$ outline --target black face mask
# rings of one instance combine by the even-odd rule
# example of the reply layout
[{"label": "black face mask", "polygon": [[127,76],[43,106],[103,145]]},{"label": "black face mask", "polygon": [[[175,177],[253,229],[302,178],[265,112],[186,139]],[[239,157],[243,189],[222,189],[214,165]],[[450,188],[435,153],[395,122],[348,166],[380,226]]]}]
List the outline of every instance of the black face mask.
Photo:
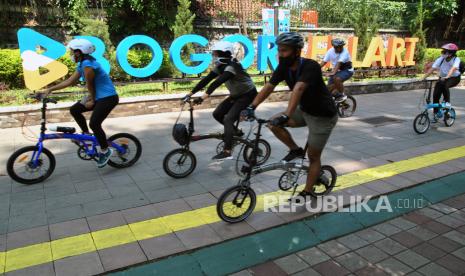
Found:
[{"label": "black face mask", "polygon": [[287,57],[279,57],[279,64],[281,64],[286,67],[289,67],[293,65],[297,59],[298,58],[294,56],[291,56]]}]

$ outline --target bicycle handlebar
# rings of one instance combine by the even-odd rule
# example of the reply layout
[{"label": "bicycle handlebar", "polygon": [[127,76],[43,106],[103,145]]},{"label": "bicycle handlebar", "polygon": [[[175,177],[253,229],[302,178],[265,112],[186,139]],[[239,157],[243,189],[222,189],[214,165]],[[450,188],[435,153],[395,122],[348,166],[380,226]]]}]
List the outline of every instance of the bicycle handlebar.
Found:
[{"label": "bicycle handlebar", "polygon": [[58,101],[56,99],[52,98],[49,97],[44,94],[39,92],[28,96],[29,97],[39,101],[42,101],[44,103],[50,103],[57,104]]}]

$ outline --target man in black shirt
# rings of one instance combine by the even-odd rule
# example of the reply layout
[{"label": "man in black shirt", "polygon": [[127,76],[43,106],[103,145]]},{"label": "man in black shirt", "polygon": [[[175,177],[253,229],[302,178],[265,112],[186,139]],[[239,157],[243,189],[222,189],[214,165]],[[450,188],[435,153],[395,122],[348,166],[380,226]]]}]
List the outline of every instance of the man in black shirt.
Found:
[{"label": "man in black shirt", "polygon": [[320,66],[315,60],[301,58],[301,51],[304,45],[303,37],[299,34],[294,32],[280,34],[275,40],[278,46],[279,64],[268,83],[262,89],[253,102],[244,113],[247,116],[253,116],[254,109],[267,98],[281,81],[285,81],[292,91],[287,110],[272,117],[270,128],[277,138],[290,148],[289,154],[282,160],[290,161],[305,154],[304,150],[297,145],[290,134],[284,127],[301,127],[305,126],[309,127],[308,141],[308,154],[310,165],[305,188],[299,195],[305,198],[310,195],[314,185],[319,177],[321,166],[321,154],[332,131],[338,120],[336,107],[333,98],[324,83]]}]

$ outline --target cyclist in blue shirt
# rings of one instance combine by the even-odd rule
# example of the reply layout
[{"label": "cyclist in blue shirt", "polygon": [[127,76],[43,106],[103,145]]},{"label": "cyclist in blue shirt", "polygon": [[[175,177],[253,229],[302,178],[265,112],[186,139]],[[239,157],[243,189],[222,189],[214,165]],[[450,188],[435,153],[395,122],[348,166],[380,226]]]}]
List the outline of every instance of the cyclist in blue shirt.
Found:
[{"label": "cyclist in blue shirt", "polygon": [[90,54],[95,51],[94,45],[89,41],[85,39],[74,39],[69,42],[68,47],[70,49],[71,59],[78,64],[76,70],[68,79],[45,90],[45,94],[49,94],[53,91],[77,84],[81,76],[85,81],[89,94],[70,108],[70,113],[77,122],[83,133],[90,133],[85,118],[82,113],[90,111],[93,111],[90,120],[89,125],[100,145],[100,153],[97,161],[97,165],[100,169],[106,165],[113,152],[108,146],[106,135],[102,127],[102,123],[118,103],[119,99],[114,86],[109,76],[95,59]]}]

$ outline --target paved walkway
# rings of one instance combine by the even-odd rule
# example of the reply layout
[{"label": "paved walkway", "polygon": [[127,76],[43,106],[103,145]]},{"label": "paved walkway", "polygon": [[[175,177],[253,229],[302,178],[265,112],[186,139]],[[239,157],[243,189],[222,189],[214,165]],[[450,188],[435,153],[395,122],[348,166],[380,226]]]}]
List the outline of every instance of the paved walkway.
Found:
[{"label": "paved walkway", "polygon": [[[165,175],[162,169],[162,159],[167,152],[178,147],[171,139],[170,132],[177,112],[124,118],[109,119],[105,126],[109,133],[124,131],[134,133],[143,143],[143,154],[140,161],[132,168],[117,170],[110,168],[96,169],[94,163],[81,161],[75,155],[76,148],[70,142],[48,142],[47,146],[57,155],[57,169],[49,179],[41,184],[27,186],[13,182],[6,176],[0,176],[0,269],[12,274],[53,275],[97,274],[217,243],[307,217],[312,213],[289,214],[255,213],[244,223],[229,225],[218,220],[215,209],[216,199],[224,190],[237,182],[232,162],[211,163],[209,159],[214,153],[217,141],[206,141],[195,143],[192,148],[197,157],[197,170],[188,178],[176,180]],[[458,115],[456,124],[448,129],[441,123],[426,134],[419,136],[413,132],[412,125],[422,91],[414,91],[358,96],[357,116],[339,121],[323,158],[325,163],[335,166],[340,176],[336,193],[346,197],[350,195],[380,195],[415,185],[438,177],[465,170],[465,125],[460,114],[464,114],[465,96],[458,88],[451,93]],[[32,143],[23,138],[19,129],[2,129],[0,135],[5,138],[0,143],[0,164],[4,164],[13,150]],[[259,196],[276,191],[279,172],[272,172],[255,177],[253,187]],[[222,129],[211,119],[211,110],[196,111],[198,133]],[[272,156],[269,162],[279,160],[285,153],[284,147],[265,130],[265,137],[272,145]],[[285,103],[271,103],[259,108],[258,115],[265,117],[284,109]],[[374,125],[362,120],[384,115],[395,120]],[[305,129],[292,130],[304,143]],[[1,165],[0,173],[5,173],[5,165]]]}]

